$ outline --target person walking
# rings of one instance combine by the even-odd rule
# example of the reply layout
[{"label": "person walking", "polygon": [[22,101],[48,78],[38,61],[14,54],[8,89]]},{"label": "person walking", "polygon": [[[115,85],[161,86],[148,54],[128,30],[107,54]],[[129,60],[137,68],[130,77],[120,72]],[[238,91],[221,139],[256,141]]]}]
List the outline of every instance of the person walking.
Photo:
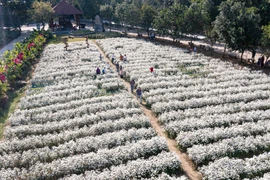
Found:
[{"label": "person walking", "polygon": [[115,65],[116,67],[117,72],[119,72],[119,62],[117,61]]},{"label": "person walking", "polygon": [[119,57],[120,61],[123,61],[123,57],[124,58],[122,54],[120,54],[120,59]]},{"label": "person walking", "polygon": [[133,78],[130,82],[131,92],[132,93],[133,93],[135,82]]},{"label": "person walking", "polygon": [[260,61],[261,65],[260,63],[261,67],[264,67],[264,61],[265,59],[264,54],[261,59],[261,63]]},{"label": "person walking", "polygon": [[102,71],[102,74],[106,74],[106,68],[104,67]]},{"label": "person walking", "polygon": [[138,87],[138,89],[136,91],[137,100],[140,99],[140,103],[142,103],[142,91],[140,87]]},{"label": "person walking", "polygon": [[114,65],[115,56],[113,52],[112,55],[111,61]]},{"label": "person walking", "polygon": [[98,66],[96,69],[96,74],[99,75],[100,74],[100,70]]},{"label": "person walking", "polygon": [[101,53],[99,57],[102,62],[102,55]]},{"label": "person walking", "polygon": [[122,77],[123,79],[123,75],[124,73],[122,68],[119,73],[121,79]]},{"label": "person walking", "polygon": [[124,55],[123,60],[125,63],[127,61],[127,57],[125,53]]},{"label": "person walking", "polygon": [[197,49],[195,45],[193,50],[195,54],[197,51]]},{"label": "person walking", "polygon": [[154,69],[153,67],[154,66],[150,67],[150,72],[153,73]]}]

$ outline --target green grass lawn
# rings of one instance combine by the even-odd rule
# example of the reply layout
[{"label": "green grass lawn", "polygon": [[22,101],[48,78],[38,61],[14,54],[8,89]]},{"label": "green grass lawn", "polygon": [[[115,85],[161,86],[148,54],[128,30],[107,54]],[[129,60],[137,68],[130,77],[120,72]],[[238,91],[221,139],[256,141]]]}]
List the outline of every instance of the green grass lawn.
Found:
[{"label": "green grass lawn", "polygon": [[12,114],[14,112],[21,97],[23,96],[26,89],[26,86],[23,86],[23,87],[19,89],[12,92],[10,91],[7,92],[8,97],[9,97],[8,101],[6,105],[3,109],[0,110],[0,139],[3,139],[3,132],[4,128],[7,124],[7,120],[10,114]]}]

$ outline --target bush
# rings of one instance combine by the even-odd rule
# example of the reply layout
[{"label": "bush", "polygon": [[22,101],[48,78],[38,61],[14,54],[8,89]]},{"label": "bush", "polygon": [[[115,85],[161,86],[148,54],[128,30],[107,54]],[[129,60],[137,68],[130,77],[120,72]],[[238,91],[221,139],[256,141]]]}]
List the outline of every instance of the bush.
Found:
[{"label": "bush", "polygon": [[45,44],[47,39],[52,37],[51,33],[43,30],[39,31],[35,31],[27,38],[22,42],[20,42],[16,43],[13,50],[4,52],[2,61],[1,59],[0,62],[0,100],[3,98],[7,98],[6,96],[6,92],[8,89],[8,87],[13,88],[14,85],[18,79],[22,79],[22,75],[26,75],[36,59],[41,53],[43,49],[43,45]]}]

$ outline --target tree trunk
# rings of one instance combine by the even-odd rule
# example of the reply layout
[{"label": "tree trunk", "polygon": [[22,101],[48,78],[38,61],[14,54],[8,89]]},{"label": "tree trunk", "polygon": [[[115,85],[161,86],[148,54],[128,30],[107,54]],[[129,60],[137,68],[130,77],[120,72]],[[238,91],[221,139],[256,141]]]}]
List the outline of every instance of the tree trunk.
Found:
[{"label": "tree trunk", "polygon": [[223,53],[222,57],[226,56],[225,55],[226,50],[227,46],[225,44]]},{"label": "tree trunk", "polygon": [[241,53],[241,59],[240,59],[242,63],[242,61],[244,52],[243,50]]}]

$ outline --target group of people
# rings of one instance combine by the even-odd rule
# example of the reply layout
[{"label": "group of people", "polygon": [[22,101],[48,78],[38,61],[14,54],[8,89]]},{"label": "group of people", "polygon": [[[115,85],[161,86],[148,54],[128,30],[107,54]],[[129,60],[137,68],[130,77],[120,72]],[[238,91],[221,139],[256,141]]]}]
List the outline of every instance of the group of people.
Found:
[{"label": "group of people", "polygon": [[[142,102],[142,91],[140,87],[139,86],[136,90],[136,96],[138,101],[139,98],[141,104]],[[131,93],[133,93],[135,85],[135,80],[133,79],[130,81]]]},{"label": "group of people", "polygon": [[96,75],[105,74],[106,74],[106,68],[104,67],[101,71],[99,67],[97,67],[96,70]]},{"label": "group of people", "polygon": [[120,61],[126,62],[127,61],[127,57],[125,53],[124,56],[121,54],[120,53],[119,61],[117,61],[115,62],[115,57],[114,53],[112,53],[111,60],[112,63],[115,64],[116,68],[117,71],[121,78],[125,77],[124,76],[124,71],[122,65],[119,64]]},{"label": "group of people", "polygon": [[266,59],[263,54],[262,56],[258,58],[257,65],[258,66],[260,66],[264,68],[268,67],[270,62],[269,63],[270,60]]},{"label": "group of people", "polygon": [[[113,53],[111,57],[111,61],[114,65],[115,64],[117,72],[118,72],[122,79],[124,74],[122,65],[119,64],[119,61],[116,61],[115,63],[115,56]],[[142,90],[139,86],[136,90],[136,94],[137,100],[139,100],[141,104],[142,102]],[[106,74],[106,67],[105,67],[101,70],[98,66],[96,69],[96,75],[105,74]],[[134,91],[135,85],[135,81],[133,78],[130,82],[131,92],[132,94]],[[124,57],[121,53],[120,56],[119,60],[122,61],[126,62],[127,61],[127,57],[125,53]],[[154,68],[152,67],[150,67],[150,72],[153,73],[154,73]],[[99,57],[102,62],[103,57],[101,53]],[[110,66],[109,63],[107,63],[107,67],[109,70]]]}]

